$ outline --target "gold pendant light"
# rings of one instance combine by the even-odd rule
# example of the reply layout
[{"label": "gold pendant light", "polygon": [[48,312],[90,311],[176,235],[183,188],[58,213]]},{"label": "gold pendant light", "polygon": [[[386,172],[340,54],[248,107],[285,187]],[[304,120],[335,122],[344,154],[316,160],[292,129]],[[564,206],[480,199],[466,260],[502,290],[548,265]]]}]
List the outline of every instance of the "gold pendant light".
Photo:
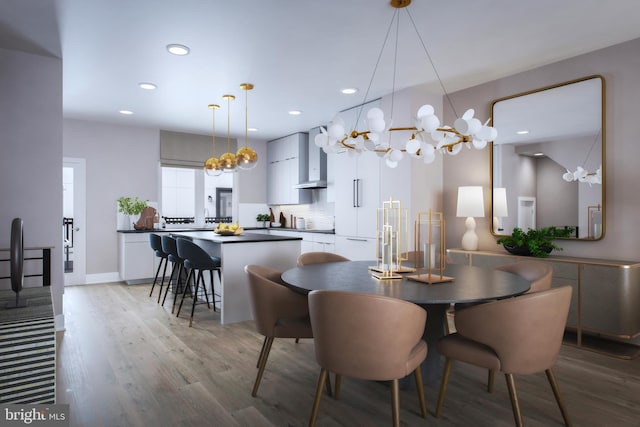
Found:
[{"label": "gold pendant light", "polygon": [[227,101],[228,107],[228,129],[227,148],[227,152],[221,155],[219,159],[220,163],[220,166],[224,172],[235,172],[237,163],[236,158],[234,154],[230,152],[230,101],[235,99],[235,96],[227,94],[228,95],[223,95],[223,99]]},{"label": "gold pendant light", "polygon": [[237,165],[240,169],[247,170],[253,169],[257,164],[258,156],[254,149],[248,146],[248,91],[254,88],[253,84],[249,83],[243,83],[239,86],[245,91],[245,145],[237,150],[236,157]]},{"label": "gold pendant light", "polygon": [[208,108],[212,110],[213,117],[212,124],[212,157],[206,160],[204,165],[205,173],[210,176],[217,176],[221,174],[222,170],[219,159],[216,158],[215,137],[215,111],[221,107],[216,104],[209,104]]}]

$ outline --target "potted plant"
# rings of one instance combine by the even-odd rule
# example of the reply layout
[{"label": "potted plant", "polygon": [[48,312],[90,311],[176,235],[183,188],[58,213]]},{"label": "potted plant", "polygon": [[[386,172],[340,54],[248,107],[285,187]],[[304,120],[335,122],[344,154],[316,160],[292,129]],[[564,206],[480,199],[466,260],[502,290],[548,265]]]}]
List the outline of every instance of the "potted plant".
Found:
[{"label": "potted plant", "polygon": [[257,224],[258,222],[258,227],[266,228],[266,225],[270,218],[269,214],[258,214],[256,218]]},{"label": "potted plant", "polygon": [[574,227],[560,228],[552,226],[538,229],[530,229],[526,232],[517,227],[513,229],[511,236],[500,237],[496,240],[498,244],[502,244],[507,251],[515,255],[542,257],[548,257],[552,250],[561,250],[563,249],[553,243],[553,239],[568,237],[574,232]]},{"label": "potted plant", "polygon": [[148,206],[148,200],[141,200],[136,196],[135,198],[123,196],[117,199],[118,205],[118,211],[129,217],[127,222],[129,229],[134,222],[131,216],[140,215],[141,211]]}]

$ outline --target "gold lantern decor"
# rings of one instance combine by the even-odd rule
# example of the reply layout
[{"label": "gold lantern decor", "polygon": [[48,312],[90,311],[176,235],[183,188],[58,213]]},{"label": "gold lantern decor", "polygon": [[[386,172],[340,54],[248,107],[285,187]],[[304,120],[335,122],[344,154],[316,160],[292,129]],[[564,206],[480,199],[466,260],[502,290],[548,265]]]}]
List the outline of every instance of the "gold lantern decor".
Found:
[{"label": "gold lantern decor", "polygon": [[417,275],[406,276],[408,279],[430,284],[436,283],[449,282],[455,278],[443,275],[446,266],[445,243],[445,224],[442,212],[433,212],[430,210],[427,212],[420,212],[414,224],[414,251],[410,253],[408,257],[410,262],[412,262],[418,273]]},{"label": "gold lantern decor", "polygon": [[403,277],[398,273],[412,272],[416,270],[402,266],[402,261],[406,259],[407,247],[408,223],[408,210],[402,208],[400,201],[391,199],[388,201],[384,201],[382,208],[377,208],[376,243],[376,265],[368,268],[372,271],[372,276],[379,279],[400,279]]}]

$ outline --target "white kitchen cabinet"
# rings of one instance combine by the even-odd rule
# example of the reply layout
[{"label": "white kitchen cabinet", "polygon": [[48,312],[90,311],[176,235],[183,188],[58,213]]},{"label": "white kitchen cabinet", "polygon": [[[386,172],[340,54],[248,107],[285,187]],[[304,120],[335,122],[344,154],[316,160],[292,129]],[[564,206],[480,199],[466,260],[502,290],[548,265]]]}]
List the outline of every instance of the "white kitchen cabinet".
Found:
[{"label": "white kitchen cabinet", "polygon": [[336,236],[341,238],[340,242],[336,239],[336,253],[352,259],[375,259],[375,251],[376,219],[377,210],[380,206],[380,158],[373,153],[362,153],[359,157],[352,157],[345,153],[334,154],[332,159],[335,163],[335,226]]},{"label": "white kitchen cabinet", "polygon": [[272,205],[301,204],[310,202],[310,193],[305,190],[295,189],[294,186],[305,180],[307,175],[306,169],[308,146],[308,133],[297,133],[268,142],[267,147],[267,204]]},{"label": "white kitchen cabinet", "polygon": [[283,230],[279,229],[270,229],[269,234],[295,237],[299,237],[303,239],[301,243],[301,253],[308,252],[328,252],[335,253],[335,235],[328,233],[317,233],[306,231]]},{"label": "white kitchen cabinet", "polygon": [[126,233],[118,232],[119,248],[119,271],[120,279],[128,284],[143,283],[147,283],[154,278],[158,263],[154,252],[149,245],[149,232],[133,233]]}]

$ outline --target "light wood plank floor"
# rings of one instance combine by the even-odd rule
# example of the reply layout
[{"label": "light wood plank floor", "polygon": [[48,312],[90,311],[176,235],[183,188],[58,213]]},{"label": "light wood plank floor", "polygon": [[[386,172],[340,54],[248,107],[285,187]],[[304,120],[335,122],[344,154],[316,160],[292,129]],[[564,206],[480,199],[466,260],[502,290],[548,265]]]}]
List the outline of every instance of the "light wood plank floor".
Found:
[{"label": "light wood plank floor", "polygon": [[[187,310],[178,319],[149,296],[150,285],[106,284],[66,287],[64,297],[66,332],[58,334],[57,403],[70,403],[71,426],[284,426],[307,426],[319,369],[315,362],[313,341],[275,340],[257,399],[250,396],[262,339],[250,321],[221,327],[218,315],[204,305],[197,307],[193,328],[189,328]],[[624,361],[563,345],[555,373],[575,426],[640,426],[640,360]],[[401,391],[401,421],[405,426],[513,426],[513,419],[507,389],[502,376],[497,376],[494,394],[485,392],[486,371],[459,363],[454,365],[442,419],[433,418],[439,384],[427,387],[427,404],[431,414],[421,419],[415,391]],[[379,383],[344,379],[340,401],[323,396],[317,426],[322,427],[351,426],[388,426],[391,422],[389,387]],[[525,423],[529,427],[562,426],[562,419],[544,374],[516,377]]]}]

